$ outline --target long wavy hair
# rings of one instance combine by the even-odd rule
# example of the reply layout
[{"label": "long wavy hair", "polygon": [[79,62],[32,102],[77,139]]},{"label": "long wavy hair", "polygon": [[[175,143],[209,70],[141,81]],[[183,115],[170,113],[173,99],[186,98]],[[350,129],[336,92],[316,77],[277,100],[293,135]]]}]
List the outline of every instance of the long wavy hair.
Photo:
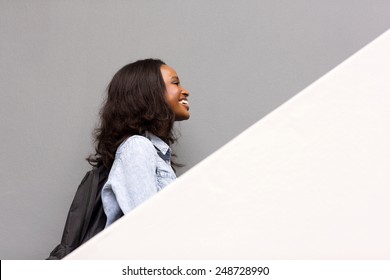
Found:
[{"label": "long wavy hair", "polygon": [[173,144],[175,140],[173,133],[173,124],[175,119],[174,112],[171,110],[164,97],[166,89],[160,68],[166,63],[158,59],[145,59],[126,65],[115,74],[107,89],[107,95],[100,112],[100,122],[98,126],[94,131],[95,154],[88,156],[87,161],[93,166],[98,166],[102,164],[106,167],[110,169],[115,158],[116,151],[120,144],[129,137],[135,135],[144,135],[146,131],[150,132],[159,137],[169,145]]}]

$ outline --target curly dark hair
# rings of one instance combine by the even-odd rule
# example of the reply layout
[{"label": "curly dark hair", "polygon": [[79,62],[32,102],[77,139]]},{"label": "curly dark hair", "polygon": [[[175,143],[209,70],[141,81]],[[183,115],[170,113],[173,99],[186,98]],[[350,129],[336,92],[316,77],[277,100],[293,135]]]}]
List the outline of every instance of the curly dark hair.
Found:
[{"label": "curly dark hair", "polygon": [[173,144],[175,140],[173,133],[173,125],[175,118],[174,113],[165,100],[164,96],[166,89],[160,68],[166,63],[158,59],[143,59],[126,65],[117,72],[108,86],[107,95],[100,112],[100,123],[94,131],[95,154],[88,156],[87,161],[93,166],[97,166],[102,164],[106,167],[110,169],[115,158],[115,154],[118,147],[124,140],[133,135],[144,135],[146,131],[150,132],[159,137],[169,145]]}]

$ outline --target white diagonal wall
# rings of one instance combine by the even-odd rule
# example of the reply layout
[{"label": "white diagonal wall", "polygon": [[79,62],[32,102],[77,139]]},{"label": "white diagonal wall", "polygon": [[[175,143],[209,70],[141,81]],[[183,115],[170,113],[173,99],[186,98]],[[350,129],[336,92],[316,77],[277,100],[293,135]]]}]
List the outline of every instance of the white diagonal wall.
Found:
[{"label": "white diagonal wall", "polygon": [[390,134],[389,129],[390,109],[390,31],[383,35],[244,132],[182,176],[173,184],[71,254],[66,259],[390,259]]}]

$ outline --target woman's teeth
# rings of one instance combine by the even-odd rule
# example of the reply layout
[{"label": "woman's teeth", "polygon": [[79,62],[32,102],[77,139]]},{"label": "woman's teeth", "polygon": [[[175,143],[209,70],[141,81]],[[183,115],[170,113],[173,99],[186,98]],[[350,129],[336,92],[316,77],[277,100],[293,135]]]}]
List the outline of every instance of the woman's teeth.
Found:
[{"label": "woman's teeth", "polygon": [[178,102],[182,104],[184,105],[188,105],[188,101],[186,100],[182,100]]}]

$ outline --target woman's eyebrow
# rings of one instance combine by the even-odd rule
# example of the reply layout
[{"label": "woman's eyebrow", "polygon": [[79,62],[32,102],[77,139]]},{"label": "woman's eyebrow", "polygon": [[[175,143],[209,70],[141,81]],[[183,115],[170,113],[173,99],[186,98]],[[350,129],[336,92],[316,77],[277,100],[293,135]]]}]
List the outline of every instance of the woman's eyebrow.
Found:
[{"label": "woman's eyebrow", "polygon": [[178,80],[176,81],[180,81],[179,77],[177,76],[172,76],[171,79],[173,81]]}]

